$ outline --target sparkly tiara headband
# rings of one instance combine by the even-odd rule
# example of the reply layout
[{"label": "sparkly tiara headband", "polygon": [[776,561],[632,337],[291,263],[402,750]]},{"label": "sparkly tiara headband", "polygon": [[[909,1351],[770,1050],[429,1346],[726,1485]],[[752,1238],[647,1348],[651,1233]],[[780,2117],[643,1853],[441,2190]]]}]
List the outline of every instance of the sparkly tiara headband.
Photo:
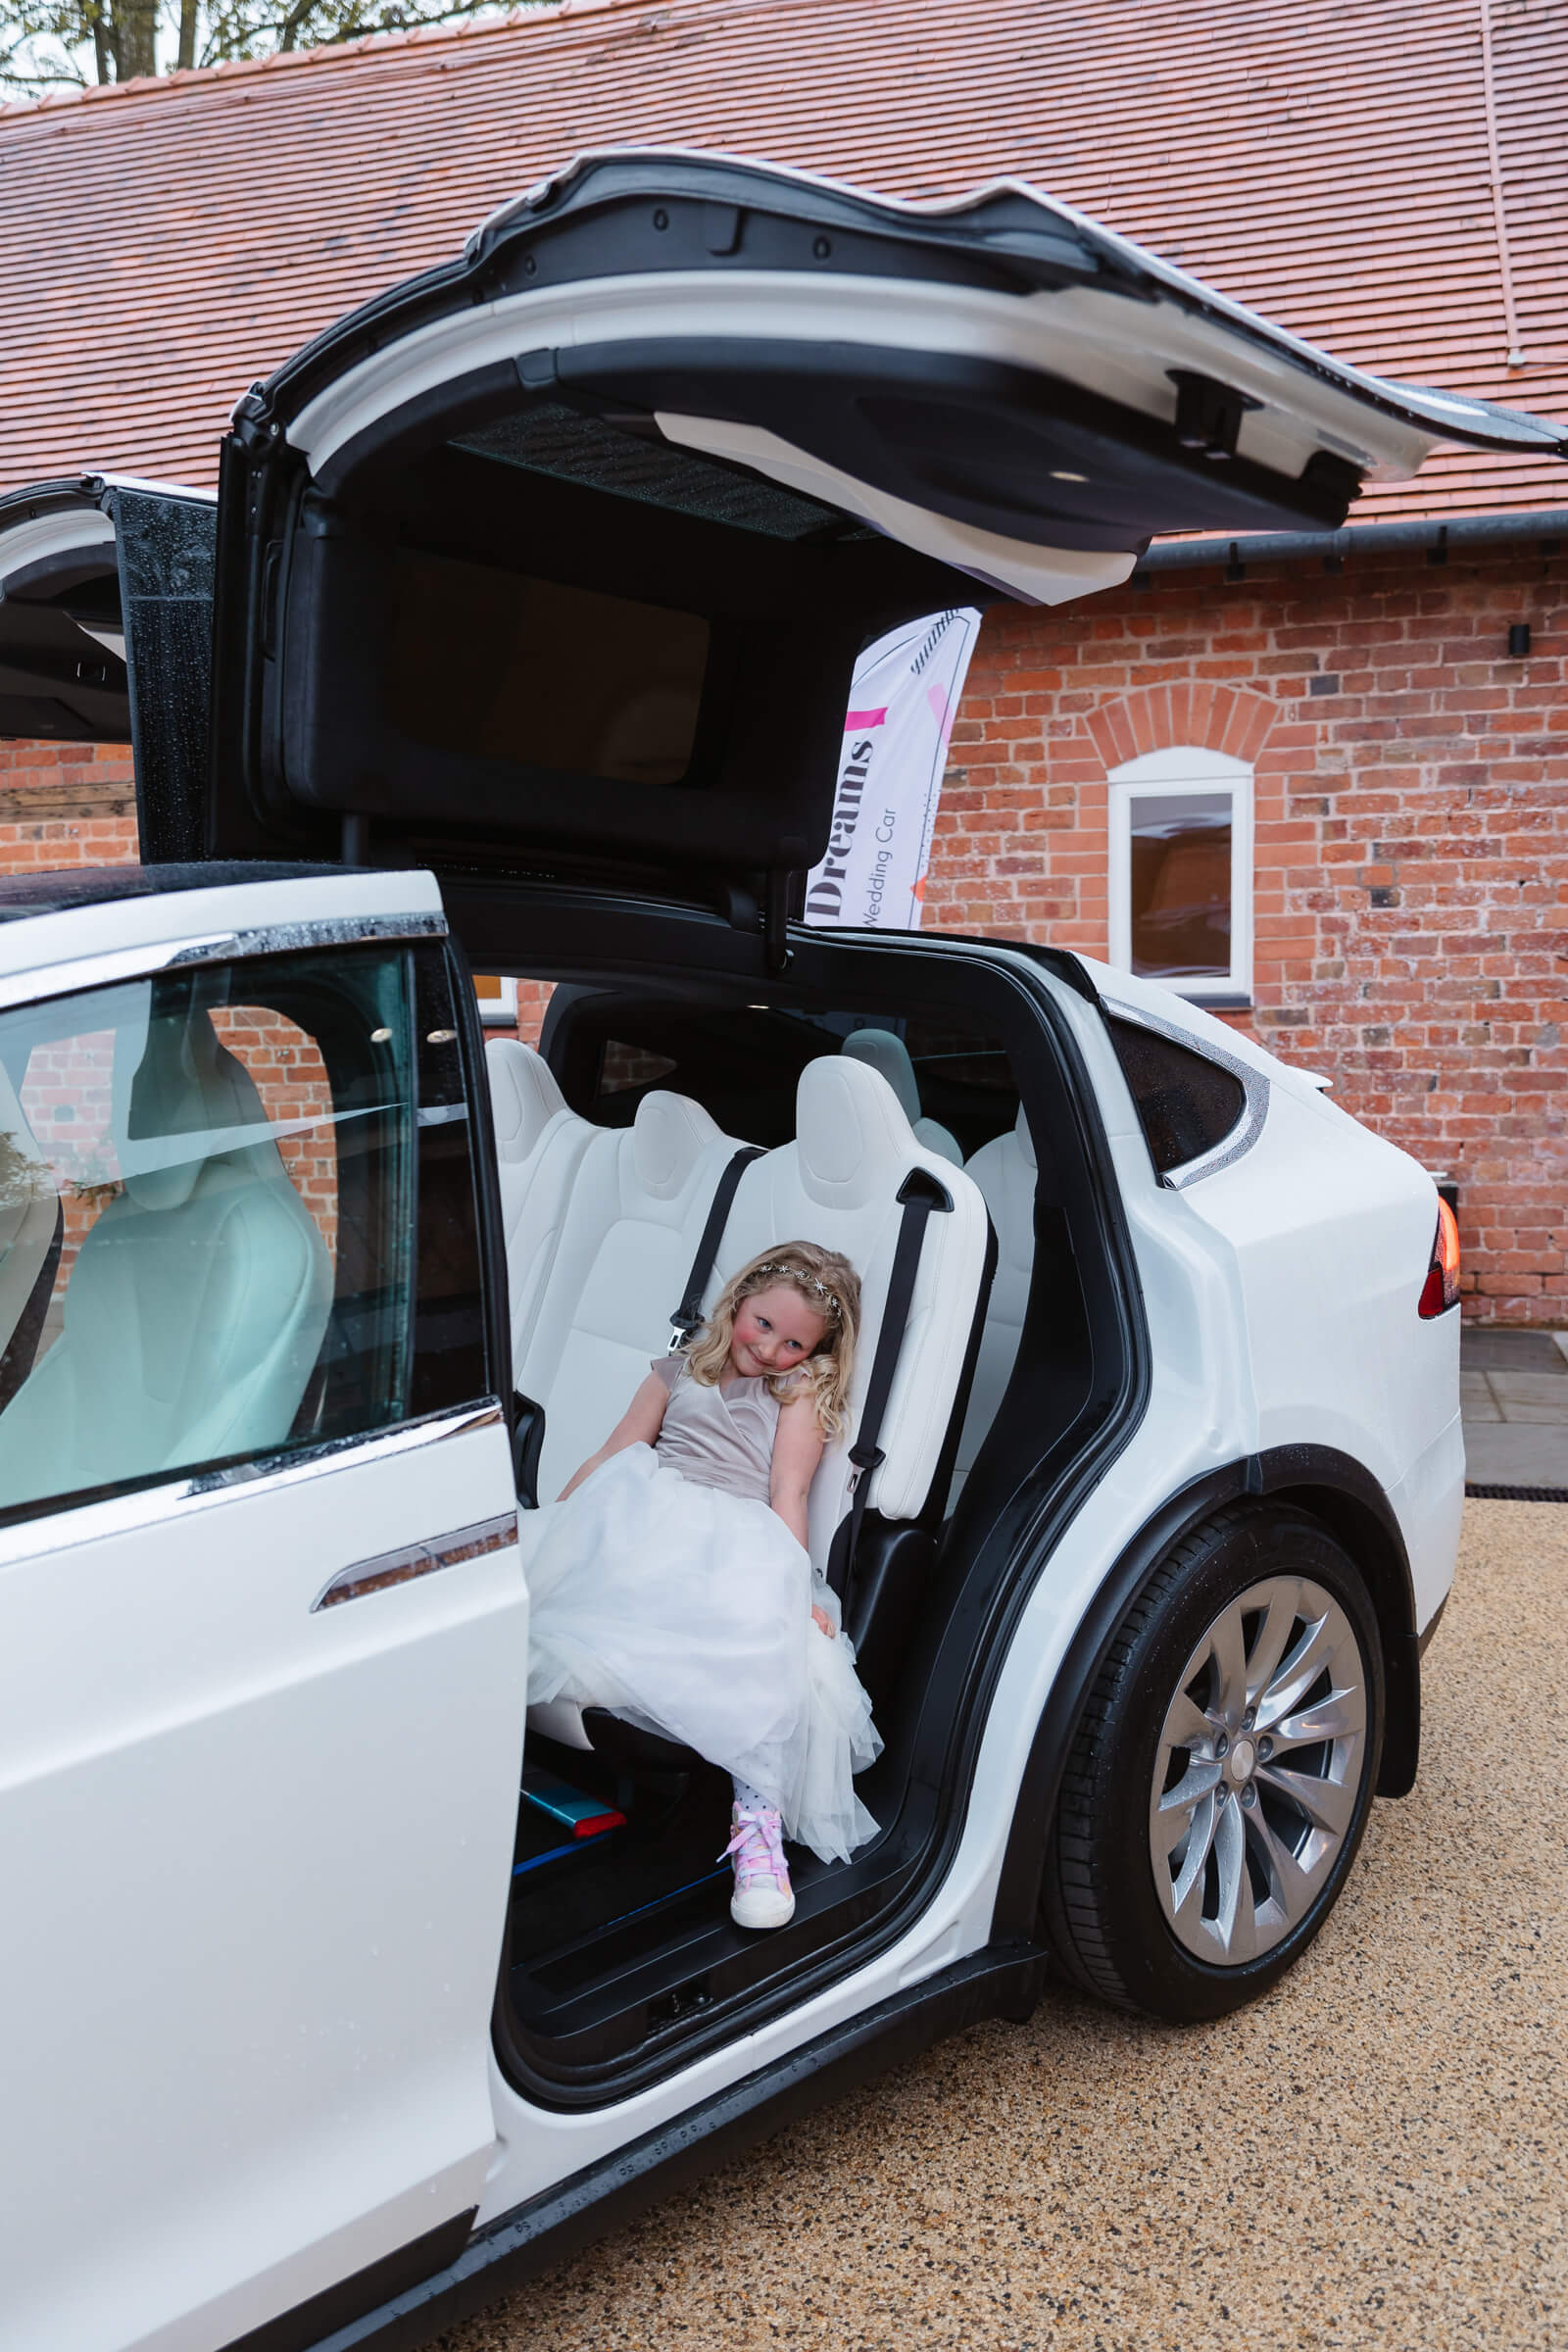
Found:
[{"label": "sparkly tiara headband", "polygon": [[842,1321],[843,1311],[840,1299],[820,1280],[798,1268],[786,1264],[770,1261],[754,1269],[754,1278],[772,1277],[785,1280],[819,1298],[832,1317]]}]

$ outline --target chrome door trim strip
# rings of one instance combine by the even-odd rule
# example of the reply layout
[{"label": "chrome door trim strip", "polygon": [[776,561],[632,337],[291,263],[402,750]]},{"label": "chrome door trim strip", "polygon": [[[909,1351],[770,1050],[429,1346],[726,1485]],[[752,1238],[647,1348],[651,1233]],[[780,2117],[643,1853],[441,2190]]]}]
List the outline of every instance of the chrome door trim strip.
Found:
[{"label": "chrome door trim strip", "polygon": [[515,1547],[518,1541],[517,1516],[514,1510],[460,1529],[428,1542],[416,1542],[346,1566],[331,1579],[312,1604],[313,1613],[382,1591],[487,1554]]},{"label": "chrome door trim strip", "polygon": [[1161,1175],[1159,1181],[1169,1189],[1183,1189],[1234,1163],[1259,1141],[1267,1115],[1271,1091],[1269,1079],[1240,1057],[1145,1008],[1103,995],[1101,1000],[1106,1012],[1154,1032],[1227,1070],[1241,1082],[1246,1100],[1240,1121],[1210,1151]]},{"label": "chrome door trim strip", "polygon": [[444,914],[426,911],[396,915],[363,915],[311,918],[295,922],[193,935],[184,939],[102,951],[0,977],[0,1009],[184,967],[320,948],[445,937],[448,929]]},{"label": "chrome door trim strip", "polygon": [[63,1551],[168,1522],[177,1514],[220,1504],[261,1485],[270,1492],[380,1461],[504,1423],[500,1400],[489,1398],[380,1432],[361,1433],[290,1451],[256,1457],[74,1505],[41,1506],[39,1515],[0,1530],[0,1569],[35,1556]]}]

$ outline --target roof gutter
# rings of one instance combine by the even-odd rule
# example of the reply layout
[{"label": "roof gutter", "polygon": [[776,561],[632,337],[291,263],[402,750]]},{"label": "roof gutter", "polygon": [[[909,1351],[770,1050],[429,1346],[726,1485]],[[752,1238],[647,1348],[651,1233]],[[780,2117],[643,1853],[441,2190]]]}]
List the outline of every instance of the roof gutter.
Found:
[{"label": "roof gutter", "polygon": [[1248,566],[1320,559],[1335,569],[1351,554],[1423,551],[1435,562],[1444,563],[1450,549],[1509,542],[1568,539],[1568,508],[1542,511],[1493,514],[1442,522],[1429,518],[1349,526],[1331,532],[1302,531],[1154,541],[1135,567],[1134,580],[1152,571],[1224,565],[1230,578],[1241,577]]}]

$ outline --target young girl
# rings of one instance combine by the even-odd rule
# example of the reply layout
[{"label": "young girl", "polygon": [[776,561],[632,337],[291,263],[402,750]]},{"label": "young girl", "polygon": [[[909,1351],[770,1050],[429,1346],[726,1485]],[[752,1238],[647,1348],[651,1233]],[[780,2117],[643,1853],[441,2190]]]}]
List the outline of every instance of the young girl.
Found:
[{"label": "young girl", "polygon": [[559,1696],[598,1706],[691,1746],[734,1776],[732,1918],[745,1928],[782,1927],[795,1909],[781,1837],[800,1839],[825,1860],[844,1859],[877,1829],[851,1783],[881,1749],[835,1597],[808,1558],[807,1498],[825,1442],[842,1431],[859,1309],[859,1278],[841,1254],[794,1241],[767,1250],[731,1279],[688,1353],[655,1360],[617,1427],[542,1513],[531,1561],[530,1705]]}]

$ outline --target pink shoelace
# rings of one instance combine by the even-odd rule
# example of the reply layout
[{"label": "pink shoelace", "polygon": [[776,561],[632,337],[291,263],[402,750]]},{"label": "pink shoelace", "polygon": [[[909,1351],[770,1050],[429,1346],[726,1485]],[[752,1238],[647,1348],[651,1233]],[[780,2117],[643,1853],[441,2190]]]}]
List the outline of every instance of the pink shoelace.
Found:
[{"label": "pink shoelace", "polygon": [[734,1817],[734,1834],[719,1860],[736,1857],[736,1884],[743,1888],[766,1878],[786,1893],[790,1887],[788,1867],[783,1855],[780,1817],[776,1810],[737,1808]]}]

